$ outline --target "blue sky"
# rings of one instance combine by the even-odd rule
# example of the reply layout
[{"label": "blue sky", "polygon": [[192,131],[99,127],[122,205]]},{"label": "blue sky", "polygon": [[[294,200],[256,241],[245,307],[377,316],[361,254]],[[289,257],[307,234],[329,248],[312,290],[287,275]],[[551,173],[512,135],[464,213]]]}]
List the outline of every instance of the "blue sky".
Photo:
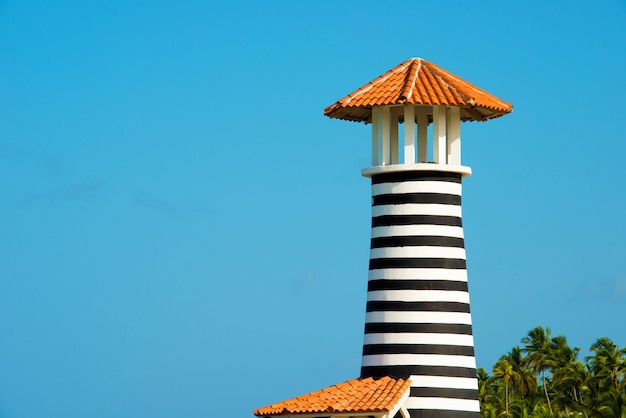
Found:
[{"label": "blue sky", "polygon": [[626,345],[626,216],[624,95],[626,91],[626,1],[482,2],[384,4],[380,2],[281,2],[119,1],[99,2],[0,0],[0,417],[159,417],[252,416],[252,409],[359,376],[369,250],[370,185],[359,171],[370,163],[370,126],[324,118],[322,109],[409,57],[422,57],[514,104],[514,113],[494,121],[462,124],[463,160],[475,173],[464,182],[463,209],[478,366],[488,368],[536,325],[546,326],[586,350],[597,337],[608,336],[621,346]]}]

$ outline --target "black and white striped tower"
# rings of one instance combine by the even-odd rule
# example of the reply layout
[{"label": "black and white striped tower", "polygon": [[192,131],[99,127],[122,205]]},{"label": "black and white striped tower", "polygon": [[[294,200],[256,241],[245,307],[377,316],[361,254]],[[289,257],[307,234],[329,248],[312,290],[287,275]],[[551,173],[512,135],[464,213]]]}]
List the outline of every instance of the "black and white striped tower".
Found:
[{"label": "black and white striped tower", "polygon": [[411,390],[406,405],[411,417],[479,417],[479,405],[461,207],[462,179],[471,175],[471,168],[461,165],[460,121],[485,120],[511,112],[511,105],[423,59],[413,58],[399,65],[326,109],[326,116],[372,124],[372,165],[361,172],[372,181],[372,222],[370,260],[361,377],[411,378]]}]

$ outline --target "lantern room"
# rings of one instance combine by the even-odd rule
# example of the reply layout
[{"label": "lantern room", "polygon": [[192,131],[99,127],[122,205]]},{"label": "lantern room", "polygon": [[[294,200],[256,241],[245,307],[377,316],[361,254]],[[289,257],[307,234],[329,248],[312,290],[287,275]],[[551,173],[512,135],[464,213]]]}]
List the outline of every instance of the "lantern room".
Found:
[{"label": "lantern room", "polygon": [[364,169],[362,175],[369,177],[380,172],[433,170],[459,172],[463,177],[471,175],[471,169],[461,165],[461,143],[460,122],[465,121],[485,121],[512,112],[512,105],[465,81],[432,63],[420,58],[413,58],[404,62],[325,109],[324,114],[332,118],[361,122],[372,124],[372,166]]}]

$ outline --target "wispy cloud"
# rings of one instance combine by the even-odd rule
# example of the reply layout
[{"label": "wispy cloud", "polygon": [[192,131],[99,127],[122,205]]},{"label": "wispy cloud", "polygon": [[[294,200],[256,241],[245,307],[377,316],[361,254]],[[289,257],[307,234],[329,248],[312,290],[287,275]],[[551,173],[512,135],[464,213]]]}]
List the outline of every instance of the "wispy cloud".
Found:
[{"label": "wispy cloud", "polygon": [[146,209],[162,213],[168,216],[177,217],[186,217],[209,212],[208,209],[193,204],[177,202],[173,202],[156,196],[144,193],[138,193],[135,197],[134,201],[139,206]]},{"label": "wispy cloud", "polygon": [[56,204],[62,202],[67,202],[86,201],[94,199],[102,188],[104,184],[101,180],[96,179],[83,183],[70,184],[62,187],[26,195],[19,203],[20,206],[27,206],[43,202],[51,204]]},{"label": "wispy cloud", "polygon": [[296,275],[289,280],[288,281],[288,287],[293,294],[310,294],[310,292],[317,290],[320,286],[321,279],[318,273],[308,270],[310,271],[304,271]]},{"label": "wispy cloud", "polygon": [[66,170],[62,160],[59,156],[43,151],[27,149],[8,144],[0,144],[0,160],[7,160],[20,161],[35,166],[48,175],[54,176],[63,174]]},{"label": "wispy cloud", "polygon": [[621,274],[611,277],[594,279],[583,282],[583,291],[582,295],[586,298],[598,301],[604,301],[621,302],[626,301],[626,274]]}]

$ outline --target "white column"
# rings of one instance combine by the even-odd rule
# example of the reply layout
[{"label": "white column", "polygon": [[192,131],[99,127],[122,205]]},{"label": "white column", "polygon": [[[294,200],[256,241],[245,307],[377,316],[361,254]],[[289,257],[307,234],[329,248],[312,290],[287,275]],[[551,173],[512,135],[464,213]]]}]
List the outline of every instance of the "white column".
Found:
[{"label": "white column", "polygon": [[382,121],[382,137],[381,135],[382,142],[382,146],[381,165],[390,164],[391,160],[390,152],[391,150],[390,138],[391,128],[390,130],[391,114],[389,106],[381,107]]},{"label": "white column", "polygon": [[460,108],[455,106],[448,109],[447,118],[447,158],[448,164],[457,165],[461,165],[461,149],[460,126]]},{"label": "white column", "polygon": [[418,162],[420,163],[429,161],[428,160],[428,116],[425,108],[421,106],[417,108],[418,139]]},{"label": "white column", "polygon": [[381,164],[381,159],[382,151],[381,153],[382,143],[382,115],[381,108],[376,106],[372,108],[372,166],[376,166]]},{"label": "white column", "polygon": [[404,164],[411,164],[415,163],[415,106],[411,104],[405,104],[404,107]]},{"label": "white column", "polygon": [[446,126],[447,122],[446,113],[446,108],[443,106],[433,106],[433,120],[434,124],[433,133],[433,150],[434,162],[440,164],[446,164],[446,156],[447,152],[446,139]]},{"label": "white column", "polygon": [[398,164],[398,155],[399,141],[398,132],[399,118],[400,108],[392,108],[391,111],[390,132],[391,150],[391,164]]}]

